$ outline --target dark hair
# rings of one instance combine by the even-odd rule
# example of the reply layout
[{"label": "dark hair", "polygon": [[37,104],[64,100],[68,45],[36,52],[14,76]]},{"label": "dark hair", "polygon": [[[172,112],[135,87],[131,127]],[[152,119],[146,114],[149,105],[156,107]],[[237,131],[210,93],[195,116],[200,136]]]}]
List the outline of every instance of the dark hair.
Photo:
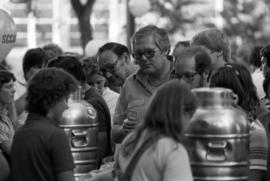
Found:
[{"label": "dark hair", "polygon": [[257,110],[260,104],[259,99],[257,95],[257,91],[255,85],[253,84],[251,76],[247,68],[243,65],[230,63],[231,64],[227,64],[224,66],[219,68],[216,73],[212,76],[210,84],[210,87],[222,87],[231,89],[234,93],[238,95],[238,100],[239,98],[238,104],[242,109],[246,111],[246,113],[254,119],[256,118],[256,116]]},{"label": "dark hair", "polygon": [[157,27],[158,26],[153,25],[150,25],[143,27],[138,30],[132,37],[132,47],[134,52],[134,46],[136,42],[137,41],[141,39],[149,36],[153,36],[155,44],[159,48],[161,52],[168,52],[169,54],[170,48],[170,41],[168,35],[168,34],[165,29]]},{"label": "dark hair", "polygon": [[126,54],[130,55],[130,51],[129,51],[128,47],[122,44],[113,42],[110,42],[103,45],[103,46],[99,48],[98,52],[98,56],[99,55],[105,51],[109,50],[116,54],[119,57],[123,55],[124,53],[128,53]]},{"label": "dark hair", "polygon": [[23,58],[22,66],[24,75],[26,79],[26,75],[28,71],[29,72],[31,68],[40,68],[45,65],[46,65],[49,60],[49,58],[45,52],[42,48],[34,48],[32,49],[28,49],[25,54]]},{"label": "dark hair", "polygon": [[160,87],[151,98],[149,106],[148,106],[144,120],[141,122],[135,130],[133,135],[127,138],[123,145],[124,149],[124,154],[129,155],[134,149],[140,137],[144,130],[149,130],[150,134],[149,137],[153,139],[153,143],[157,139],[159,135],[163,135],[167,136],[171,138],[177,142],[181,142],[184,140],[183,131],[184,133],[183,126],[186,123],[183,117],[185,113],[192,115],[196,109],[197,103],[195,96],[191,92],[188,88],[186,84],[182,83],[178,80],[171,80]]},{"label": "dark hair", "polygon": [[192,38],[191,45],[201,45],[206,47],[210,50],[216,52],[223,52],[223,55],[224,61],[229,62],[230,62],[231,54],[231,49],[229,40],[226,34],[219,30],[214,28],[206,30],[205,30],[197,34]]},{"label": "dark hair", "polygon": [[16,79],[13,73],[10,72],[6,70],[0,70],[0,89],[2,88],[3,84],[10,82],[11,80],[13,81],[17,80]]},{"label": "dark hair", "polygon": [[249,61],[251,65],[253,65],[258,68],[261,67],[262,62],[261,61],[261,57],[260,52],[263,47],[259,45],[255,46],[254,46],[251,51],[249,58]]},{"label": "dark hair", "polygon": [[[85,78],[87,83],[89,83],[88,79],[97,74],[103,77],[105,78],[103,79],[106,79],[104,75],[100,69],[99,65],[97,61],[97,58],[94,56],[90,57],[87,57],[83,59],[82,60],[82,69],[84,73]],[[107,79],[104,85],[106,88],[108,85],[108,84]]]},{"label": "dark hair", "polygon": [[84,57],[86,58],[82,59],[82,68],[84,72],[85,76],[92,76],[92,75],[101,73],[100,70],[99,65],[97,61],[96,57]]},{"label": "dark hair", "polygon": [[207,49],[201,46],[199,46],[193,45],[189,47],[177,53],[176,53],[175,57],[175,61],[181,61],[181,58],[188,57],[194,57],[195,63],[195,70],[200,74],[204,73],[207,70],[211,71],[212,67],[212,61],[211,56],[208,52]]},{"label": "dark hair", "polygon": [[83,82],[85,81],[85,77],[82,69],[81,64],[79,61],[78,57],[74,56],[66,55],[63,54],[63,55],[57,57],[53,59],[50,62],[49,61],[47,66],[50,67],[54,67],[61,68],[66,71],[72,75],[79,81]]},{"label": "dark hair", "polygon": [[49,109],[62,99],[67,97],[73,92],[77,89],[78,83],[74,77],[68,73],[60,69],[54,68],[44,68],[37,72],[34,76],[30,81],[27,91],[26,102],[26,110],[31,113],[37,113],[45,116],[48,113]]},{"label": "dark hair", "polygon": [[270,44],[267,45],[261,49],[261,56],[265,57],[267,66],[270,66]]},{"label": "dark hair", "polygon": [[52,43],[50,43],[45,45],[41,48],[44,50],[48,57],[50,59],[54,58],[63,54],[63,51],[59,45]]},{"label": "dark hair", "polygon": [[190,46],[190,41],[188,40],[184,41],[178,41],[176,44],[174,49],[178,48],[180,46],[186,47],[186,48]]},{"label": "dark hair", "polygon": [[267,73],[263,82],[263,89],[266,96],[265,97],[269,99],[270,98],[268,92],[268,88],[270,84],[270,73]]}]

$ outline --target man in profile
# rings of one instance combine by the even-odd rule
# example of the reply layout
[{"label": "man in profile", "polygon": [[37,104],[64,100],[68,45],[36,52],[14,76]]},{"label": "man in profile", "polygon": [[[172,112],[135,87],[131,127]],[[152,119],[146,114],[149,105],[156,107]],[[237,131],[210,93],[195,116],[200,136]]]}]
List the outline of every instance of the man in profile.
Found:
[{"label": "man in profile", "polygon": [[229,39],[226,35],[226,34],[219,30],[215,28],[211,29],[208,29],[201,32],[200,32],[193,37],[191,41],[191,45],[197,45],[206,47],[208,49],[211,56],[212,57],[213,71],[215,71],[220,67],[226,64],[227,63],[231,62],[231,48]]}]

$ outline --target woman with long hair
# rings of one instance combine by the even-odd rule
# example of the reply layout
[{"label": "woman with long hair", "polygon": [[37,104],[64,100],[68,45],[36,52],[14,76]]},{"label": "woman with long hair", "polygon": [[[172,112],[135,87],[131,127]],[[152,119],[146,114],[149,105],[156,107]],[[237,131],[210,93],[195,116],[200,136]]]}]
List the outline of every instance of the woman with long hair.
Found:
[{"label": "woman with long hair", "polygon": [[178,80],[173,80],[166,83],[159,88],[152,97],[148,107],[144,121],[142,121],[132,133],[128,135],[120,147],[115,157],[116,163],[116,171],[124,173],[131,159],[136,153],[143,143],[150,140],[151,144],[142,154],[138,161],[130,181],[141,180],[139,181],[148,180],[155,181],[184,180],[186,181],[193,180],[188,155],[185,147],[184,146],[184,131],[188,123],[196,108],[197,104],[195,96],[190,91],[185,84],[182,83]]},{"label": "woman with long hair", "polygon": [[242,65],[238,64],[227,64],[224,66],[219,68],[217,72],[211,77],[210,87],[219,87],[228,88],[232,90],[238,97],[238,104],[239,108],[243,110],[247,115],[247,117],[250,122],[249,157],[250,163],[249,170],[249,180],[256,181],[262,181],[265,176],[265,172],[267,169],[267,156],[268,146],[266,132],[263,126],[258,119],[258,111],[260,107],[260,102],[257,93],[256,88],[253,83],[251,76],[247,68]]}]

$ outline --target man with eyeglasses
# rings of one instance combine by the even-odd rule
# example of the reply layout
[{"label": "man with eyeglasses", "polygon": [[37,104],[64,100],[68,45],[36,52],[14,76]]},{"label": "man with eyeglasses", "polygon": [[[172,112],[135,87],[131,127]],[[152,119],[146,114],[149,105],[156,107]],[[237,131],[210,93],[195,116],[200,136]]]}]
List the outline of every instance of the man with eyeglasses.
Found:
[{"label": "man with eyeglasses", "polygon": [[166,31],[153,25],[148,25],[138,30],[134,35],[132,39],[132,48],[133,56],[135,60],[139,67],[139,70],[134,74],[128,77],[122,88],[117,104],[114,115],[113,122],[112,134],[113,138],[116,143],[120,143],[127,134],[134,129],[139,122],[141,122],[144,117],[147,104],[151,96],[158,87],[169,80],[172,66],[172,63],[169,59],[170,43],[168,35]]},{"label": "man with eyeglasses", "polygon": [[215,28],[211,28],[213,29],[208,29],[201,32],[200,32],[193,37],[191,41],[191,45],[197,45],[206,47],[208,49],[211,56],[212,57],[213,71],[217,70],[220,67],[226,64],[227,63],[231,62],[231,49],[229,39],[226,35],[226,34],[219,30]]},{"label": "man with eyeglasses", "polygon": [[130,57],[130,53],[127,47],[126,46],[119,43],[111,42],[109,42],[100,47],[98,51],[97,58],[100,68],[101,71],[107,80],[108,82],[108,87],[116,92],[120,93],[120,89],[123,85],[127,77],[129,76],[137,70],[137,66],[131,61]]},{"label": "man with eyeglasses", "polygon": [[183,80],[185,82],[189,85],[191,89],[196,88],[203,87],[207,86],[209,79],[211,75],[212,67],[212,62],[211,57],[206,48],[199,46],[192,46],[187,48],[182,51],[175,54],[174,71],[173,70],[172,76],[177,79]]}]

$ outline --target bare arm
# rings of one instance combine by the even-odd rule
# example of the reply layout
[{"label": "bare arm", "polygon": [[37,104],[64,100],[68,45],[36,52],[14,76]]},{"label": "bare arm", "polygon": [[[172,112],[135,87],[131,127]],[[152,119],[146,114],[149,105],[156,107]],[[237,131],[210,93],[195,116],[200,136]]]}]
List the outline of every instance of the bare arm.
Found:
[{"label": "bare arm", "polygon": [[9,140],[5,140],[7,141],[3,141],[0,145],[1,150],[7,154],[8,155],[10,155],[11,143],[11,141]]},{"label": "bare arm", "polygon": [[18,127],[18,117],[16,108],[15,103],[16,102],[11,102],[13,103],[8,104],[7,108],[8,112],[8,115],[10,119],[13,124],[15,129]]}]

